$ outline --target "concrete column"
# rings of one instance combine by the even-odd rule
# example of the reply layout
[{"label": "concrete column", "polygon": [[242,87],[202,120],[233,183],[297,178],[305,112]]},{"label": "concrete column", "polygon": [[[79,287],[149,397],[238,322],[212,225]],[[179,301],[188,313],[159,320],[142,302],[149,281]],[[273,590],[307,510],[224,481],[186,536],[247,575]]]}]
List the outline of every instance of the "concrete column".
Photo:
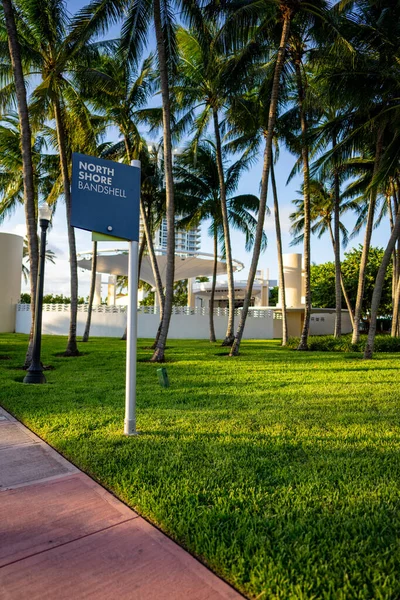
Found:
[{"label": "concrete column", "polygon": [[102,277],[100,273],[96,274],[95,286],[95,290],[94,294],[93,305],[97,306],[101,304],[101,277]]},{"label": "concrete column", "polygon": [[21,236],[7,233],[0,233],[0,328],[0,332],[15,332],[16,306],[20,301],[21,287],[22,261],[23,239]]},{"label": "concrete column", "polygon": [[[302,290],[302,254],[283,254],[283,263],[285,283],[286,301],[286,306],[289,308],[298,307],[302,306],[301,298]],[[279,294],[279,304],[281,307],[281,299]]]},{"label": "concrete column", "polygon": [[193,285],[195,281],[195,278],[189,278],[188,281],[188,306],[192,308],[195,308],[195,296],[193,293]]},{"label": "concrete column", "polygon": [[266,271],[262,271],[261,292],[261,306],[269,307],[269,269],[264,270]]},{"label": "concrete column", "polygon": [[108,295],[107,302],[108,306],[114,306],[116,302],[116,276],[114,275],[110,275],[108,279]]}]

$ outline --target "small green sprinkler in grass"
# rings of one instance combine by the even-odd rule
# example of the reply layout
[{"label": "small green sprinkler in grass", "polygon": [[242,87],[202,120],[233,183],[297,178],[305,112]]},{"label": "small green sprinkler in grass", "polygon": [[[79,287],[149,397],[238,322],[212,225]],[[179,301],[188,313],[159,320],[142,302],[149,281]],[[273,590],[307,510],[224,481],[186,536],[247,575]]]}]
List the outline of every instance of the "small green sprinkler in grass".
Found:
[{"label": "small green sprinkler in grass", "polygon": [[159,382],[162,387],[167,388],[169,387],[169,381],[167,371],[165,367],[161,367],[163,368],[158,368],[157,371]]}]

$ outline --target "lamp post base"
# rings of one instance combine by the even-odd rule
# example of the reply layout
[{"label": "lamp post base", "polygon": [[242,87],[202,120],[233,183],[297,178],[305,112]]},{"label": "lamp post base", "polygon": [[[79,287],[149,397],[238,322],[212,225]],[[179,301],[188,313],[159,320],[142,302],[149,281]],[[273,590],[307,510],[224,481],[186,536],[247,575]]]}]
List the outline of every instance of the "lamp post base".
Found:
[{"label": "lamp post base", "polygon": [[23,383],[36,384],[41,384],[46,383],[46,379],[44,375],[42,370],[38,370],[37,369],[33,370],[28,370],[28,371],[23,381]]}]

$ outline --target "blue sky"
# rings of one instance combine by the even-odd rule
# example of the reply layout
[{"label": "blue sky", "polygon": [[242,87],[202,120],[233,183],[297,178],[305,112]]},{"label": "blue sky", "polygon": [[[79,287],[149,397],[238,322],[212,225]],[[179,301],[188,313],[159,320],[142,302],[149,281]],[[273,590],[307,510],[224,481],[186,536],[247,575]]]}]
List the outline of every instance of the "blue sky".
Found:
[{"label": "blue sky", "polygon": [[[62,293],[69,296],[69,272],[67,234],[65,222],[65,209],[61,202],[53,219],[53,227],[49,234],[49,245],[57,254],[56,265],[47,265],[46,281],[45,285],[46,293]],[[281,221],[283,236],[283,252],[302,252],[302,246],[290,247],[291,240],[289,216],[293,209],[291,203],[301,185],[301,176],[297,176],[286,186],[286,181],[296,159],[282,147],[276,170],[276,176],[281,212]],[[259,269],[269,268],[271,280],[277,278],[277,257],[273,215],[265,217],[265,230],[268,237],[268,249],[260,256]],[[260,160],[253,165],[250,170],[243,175],[237,193],[250,193],[258,195],[262,164],[262,155]],[[312,261],[318,264],[334,259],[330,239],[325,235],[320,241],[313,235],[311,253]],[[238,279],[246,279],[252,255],[244,250],[244,237],[237,232],[232,231],[232,245],[234,257],[245,264],[245,269],[237,275]],[[23,208],[21,206],[11,218],[5,220],[0,226],[0,230],[25,235],[25,221]],[[389,227],[385,219],[381,226],[373,233],[372,245],[386,245]],[[91,233],[76,230],[77,246],[78,252],[88,251],[91,246]],[[79,271],[79,295],[87,296],[89,288],[90,272]],[[203,223],[202,230],[201,251],[212,253],[212,243],[207,234],[207,223]],[[72,14],[85,4],[79,0],[68,1],[68,8]],[[355,217],[349,216],[343,220],[350,231],[355,223]],[[107,37],[118,37],[119,26],[113,25]],[[363,233],[349,243],[349,248],[362,242]],[[151,104],[158,105],[161,99],[157,95]],[[150,49],[154,39],[153,32],[150,32]],[[269,192],[268,204],[272,207],[272,198]],[[103,243],[101,246],[105,249],[111,245]]]}]

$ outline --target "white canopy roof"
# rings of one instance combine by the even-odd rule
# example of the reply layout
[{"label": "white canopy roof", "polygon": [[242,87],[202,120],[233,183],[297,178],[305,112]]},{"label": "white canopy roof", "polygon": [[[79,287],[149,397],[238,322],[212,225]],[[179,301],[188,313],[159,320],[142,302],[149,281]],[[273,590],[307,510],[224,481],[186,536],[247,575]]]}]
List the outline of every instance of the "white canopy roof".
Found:
[{"label": "white canopy roof", "polygon": [[[177,281],[184,279],[206,276],[211,276],[213,272],[213,260],[212,255],[200,254],[195,255],[175,256],[175,271],[174,280]],[[115,275],[128,275],[128,254],[124,251],[100,251],[98,254],[96,271],[100,273],[105,273]],[[140,279],[155,287],[155,281],[149,256],[145,254],[142,259],[140,274]],[[157,255],[157,262],[159,267],[161,279],[164,285],[166,281],[167,256],[163,255]],[[78,267],[87,270],[91,270],[92,261],[91,257],[91,253],[87,253],[78,258]],[[219,259],[217,263],[217,275],[227,274],[226,261]],[[234,261],[233,267],[235,271],[242,269],[244,265],[238,261]]]}]

